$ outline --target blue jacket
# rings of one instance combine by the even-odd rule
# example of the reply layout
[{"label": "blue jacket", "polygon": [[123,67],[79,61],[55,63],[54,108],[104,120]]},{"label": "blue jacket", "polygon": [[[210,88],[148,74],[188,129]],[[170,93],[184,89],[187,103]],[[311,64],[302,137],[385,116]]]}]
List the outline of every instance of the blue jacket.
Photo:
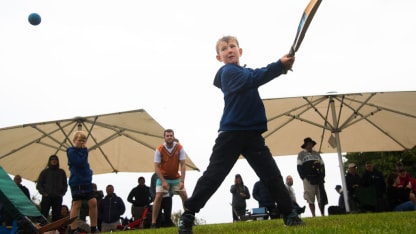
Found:
[{"label": "blue jacket", "polygon": [[214,80],[214,85],[222,90],[225,104],[223,114],[220,123],[219,131],[239,131],[254,130],[262,132],[267,131],[267,122],[264,105],[258,91],[259,87],[277,77],[284,71],[285,67],[280,61],[272,63],[266,67],[257,69],[246,68],[235,64],[227,64],[221,67],[217,73]]},{"label": "blue jacket", "polygon": [[98,206],[98,219],[105,223],[110,223],[115,222],[120,219],[120,217],[125,211],[125,207],[124,203],[121,198],[117,196],[114,192],[113,194],[110,198],[108,195],[103,199],[100,202]]},{"label": "blue jacket", "polygon": [[81,148],[69,147],[67,150],[68,164],[70,172],[69,185],[72,186],[87,185],[92,183],[92,177],[93,173],[90,167],[88,160],[88,152],[87,148]]},{"label": "blue jacket", "polygon": [[262,181],[258,181],[254,184],[252,196],[258,201],[259,205],[259,207],[276,207],[276,203],[272,197],[271,193],[270,192],[267,187],[266,187]]}]

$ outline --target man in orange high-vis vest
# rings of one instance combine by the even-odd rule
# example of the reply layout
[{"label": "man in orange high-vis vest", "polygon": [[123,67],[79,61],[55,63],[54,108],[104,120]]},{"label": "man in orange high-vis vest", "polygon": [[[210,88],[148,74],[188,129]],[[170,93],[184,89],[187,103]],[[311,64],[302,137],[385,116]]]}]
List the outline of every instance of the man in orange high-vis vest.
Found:
[{"label": "man in orange high-vis vest", "polygon": [[[154,157],[155,169],[155,173],[157,174],[158,178],[156,182],[156,195],[153,203],[152,218],[152,228],[156,228],[156,224],[163,196],[167,194],[170,190],[177,194],[179,194],[183,203],[187,198],[187,194],[184,185],[186,168],[185,159],[186,159],[185,152],[181,144],[175,141],[174,132],[171,128],[164,131],[165,143],[161,145],[156,149]],[[179,174],[179,167],[180,166],[181,171]]]}]

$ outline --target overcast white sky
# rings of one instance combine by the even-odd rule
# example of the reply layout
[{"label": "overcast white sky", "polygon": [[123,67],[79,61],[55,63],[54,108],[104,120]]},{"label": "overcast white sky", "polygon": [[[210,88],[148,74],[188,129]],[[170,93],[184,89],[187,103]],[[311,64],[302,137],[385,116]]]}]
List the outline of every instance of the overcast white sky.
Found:
[{"label": "overcast white sky", "polygon": [[[144,109],[164,127],[173,129],[189,155],[201,170],[205,169],[215,139],[223,104],[221,92],[212,85],[214,75],[221,64],[215,60],[215,43],[219,37],[230,34],[238,37],[243,51],[242,63],[254,68],[267,65],[288,51],[294,37],[301,14],[309,0],[284,1],[260,0],[254,2],[246,0],[218,1],[165,0],[147,1],[125,0],[55,1],[51,0],[33,1],[0,0],[0,54],[1,102],[0,127],[36,122],[138,109]],[[261,95],[265,98],[322,94],[330,91],[354,92],[416,90],[414,63],[416,32],[416,21],[413,16],[416,2],[411,0],[362,0],[334,1],[324,0],[321,5],[299,50],[293,72],[270,83],[261,88]],[[241,160],[199,216],[209,223],[230,222],[231,218],[229,186],[233,183],[234,173],[241,173],[245,182],[250,189],[257,179],[245,161]],[[102,190],[108,182],[113,183],[118,194],[124,197],[136,183],[138,175],[131,175],[121,184],[125,175],[110,175],[99,186]],[[295,182],[300,185],[295,166],[295,157],[277,158],[283,175],[294,174]],[[334,170],[334,181],[327,181],[327,192],[332,193],[334,185],[340,183],[338,161],[329,156],[326,160]],[[43,17],[40,26],[31,26],[26,19],[31,12],[37,12]],[[188,175],[187,188],[192,191],[194,183],[201,173],[193,172]],[[298,199],[302,199],[302,187],[295,187],[298,194]],[[336,193],[330,195],[330,204],[336,203]],[[248,207],[254,207],[256,203],[252,198]]]}]

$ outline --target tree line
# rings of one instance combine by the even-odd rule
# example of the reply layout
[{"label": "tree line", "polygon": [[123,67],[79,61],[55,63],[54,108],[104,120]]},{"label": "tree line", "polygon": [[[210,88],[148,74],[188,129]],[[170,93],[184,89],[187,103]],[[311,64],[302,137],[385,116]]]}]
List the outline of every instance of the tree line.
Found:
[{"label": "tree line", "polygon": [[354,163],[358,166],[357,169],[359,175],[362,175],[365,171],[365,163],[368,161],[372,161],[375,168],[379,171],[386,177],[391,173],[396,171],[396,165],[401,162],[405,167],[406,171],[413,177],[416,177],[416,147],[412,148],[414,149],[402,151],[380,152],[370,152],[348,153],[344,156],[347,160],[344,163],[344,169],[347,170],[348,163]]}]

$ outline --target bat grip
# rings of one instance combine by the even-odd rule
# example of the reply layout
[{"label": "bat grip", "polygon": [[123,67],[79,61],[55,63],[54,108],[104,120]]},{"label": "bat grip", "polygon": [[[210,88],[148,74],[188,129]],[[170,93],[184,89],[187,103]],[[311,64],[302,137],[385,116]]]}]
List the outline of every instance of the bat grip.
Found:
[{"label": "bat grip", "polygon": [[294,57],[295,55],[295,51],[293,47],[294,46],[292,46],[288,54],[289,57]]},{"label": "bat grip", "polygon": [[[288,54],[288,57],[294,57],[295,53],[294,49],[293,48],[292,46]],[[288,71],[288,69],[285,69],[282,73],[283,74],[287,74]],[[291,69],[289,69],[290,71],[294,71]]]}]

